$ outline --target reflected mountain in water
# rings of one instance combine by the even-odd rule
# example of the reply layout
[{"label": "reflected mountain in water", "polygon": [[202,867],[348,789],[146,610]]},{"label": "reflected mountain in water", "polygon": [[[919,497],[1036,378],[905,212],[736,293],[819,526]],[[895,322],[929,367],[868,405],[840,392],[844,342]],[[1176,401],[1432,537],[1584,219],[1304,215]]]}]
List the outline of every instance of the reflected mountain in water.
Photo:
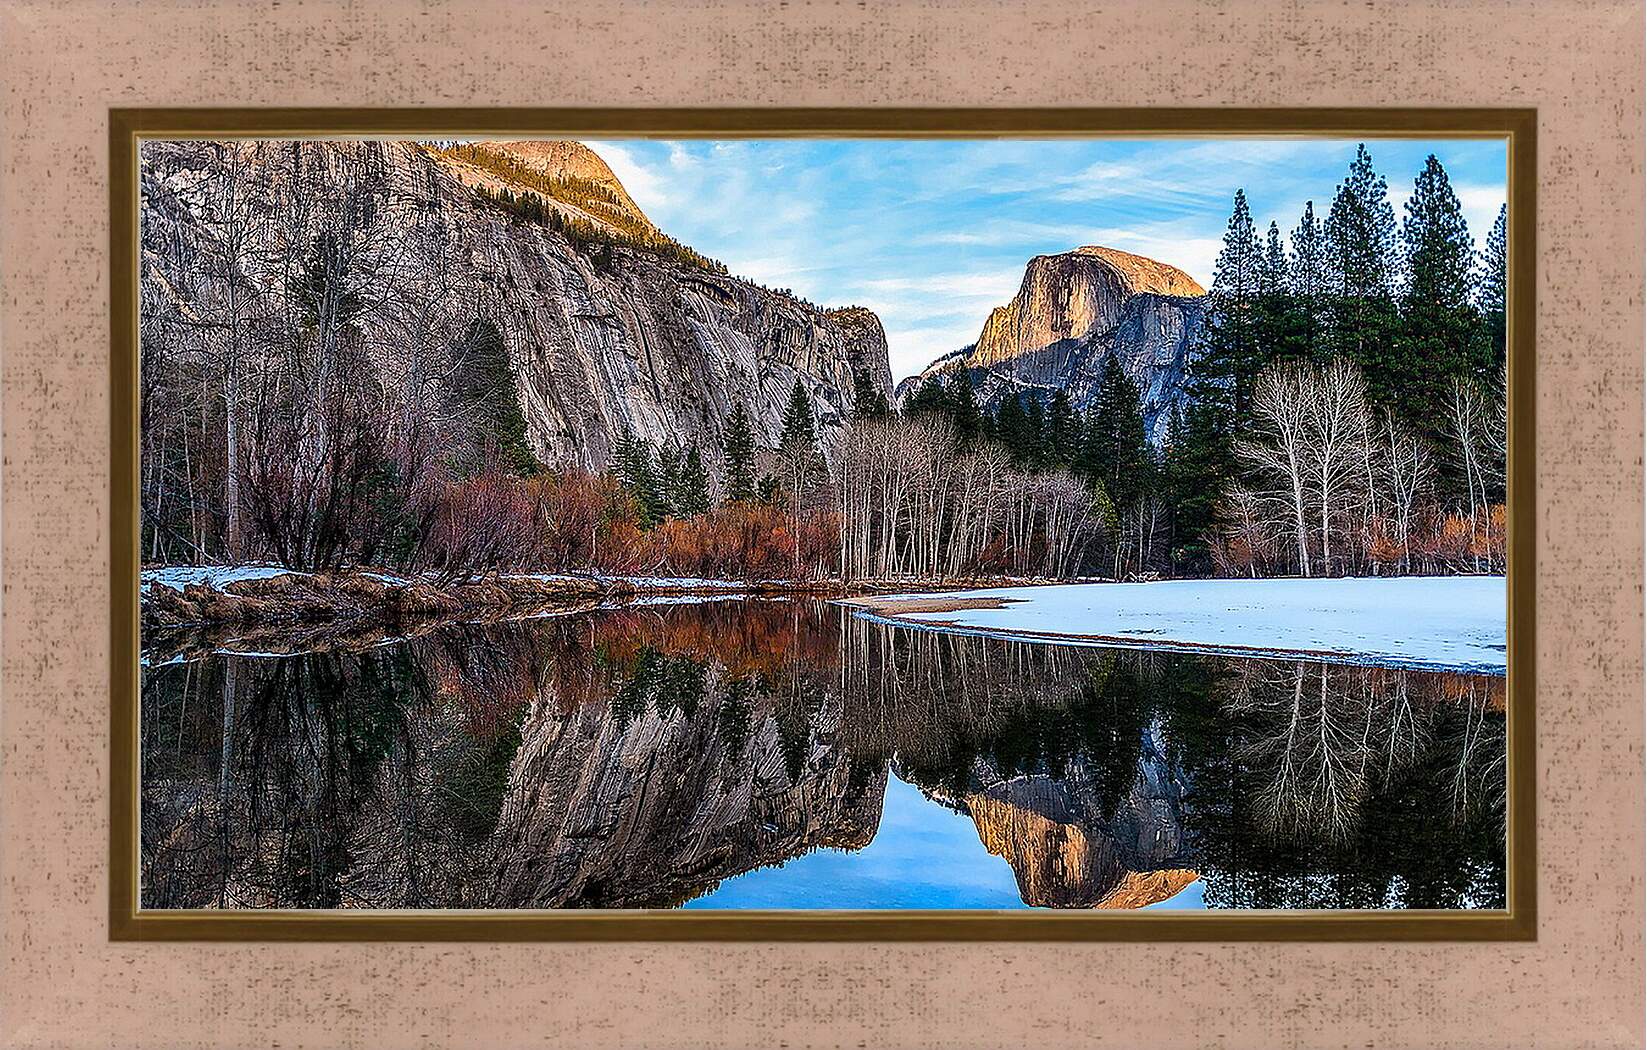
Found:
[{"label": "reflected mountain in water", "polygon": [[[146,669],[142,699],[142,903],[147,908],[625,908],[681,906],[735,877],[747,882],[814,851],[859,851],[877,837],[890,772],[921,791],[932,819],[970,818],[982,848],[976,857],[910,871],[909,878],[952,885],[944,900],[966,900],[967,864],[1009,865],[1023,903],[1043,908],[1132,908],[1163,901],[1197,880],[1208,908],[1504,907],[1505,749],[1502,678],[1014,642],[873,624],[822,601],[765,599],[609,609],[506,624],[452,627],[410,639],[293,656],[193,654],[174,638],[155,648],[181,660]],[[782,883],[781,906],[805,908],[822,895],[795,878]]]}]

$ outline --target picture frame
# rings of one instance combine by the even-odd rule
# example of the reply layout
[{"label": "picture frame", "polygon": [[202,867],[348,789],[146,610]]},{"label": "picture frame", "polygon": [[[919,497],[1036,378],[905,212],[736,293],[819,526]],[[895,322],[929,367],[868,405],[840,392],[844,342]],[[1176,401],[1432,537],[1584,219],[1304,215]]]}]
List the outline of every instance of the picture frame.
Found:
[{"label": "picture frame", "polygon": [[[113,940],[512,941],[1472,941],[1537,938],[1535,732],[1535,447],[1536,111],[1514,109],[114,109],[109,117],[111,374],[111,611],[109,933]],[[1266,912],[1177,915],[1047,912],[522,912],[158,912],[137,907],[138,714],[137,144],[145,138],[323,138],[388,136],[413,139],[476,136],[735,138],[837,137],[866,138],[1330,137],[1371,139],[1403,137],[1501,138],[1507,143],[1509,231],[1508,353],[1509,365],[1509,512],[1507,909],[1481,912]]]}]

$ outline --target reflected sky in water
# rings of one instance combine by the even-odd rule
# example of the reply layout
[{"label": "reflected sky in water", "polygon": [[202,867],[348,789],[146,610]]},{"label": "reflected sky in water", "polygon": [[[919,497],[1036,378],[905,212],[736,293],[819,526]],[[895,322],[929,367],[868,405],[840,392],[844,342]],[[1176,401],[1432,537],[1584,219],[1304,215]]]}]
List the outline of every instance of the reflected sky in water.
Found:
[{"label": "reflected sky in water", "polygon": [[1502,677],[1048,644],[931,632],[869,622],[822,601],[786,599],[606,609],[524,622],[437,627],[404,639],[224,639],[181,635],[149,639],[141,705],[141,887],[144,908],[719,908],[723,909],[1306,908],[1490,908],[1504,905],[1505,758]]},{"label": "reflected sky in water", "polygon": [[760,909],[789,908],[800,899],[819,909],[1025,909],[1009,864],[985,851],[972,820],[930,799],[895,775],[889,777],[878,834],[868,846],[858,851],[824,849],[798,857],[781,866],[749,872],[724,881],[716,890],[685,905],[690,908]]}]

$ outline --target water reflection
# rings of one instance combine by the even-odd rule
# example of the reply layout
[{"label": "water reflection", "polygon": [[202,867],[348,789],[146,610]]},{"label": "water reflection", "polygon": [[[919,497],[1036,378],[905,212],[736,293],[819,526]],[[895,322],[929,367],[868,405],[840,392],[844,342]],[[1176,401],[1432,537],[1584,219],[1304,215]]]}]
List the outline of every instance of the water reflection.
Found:
[{"label": "water reflection", "polygon": [[166,639],[150,651],[175,660],[146,670],[142,700],[142,899],[145,907],[331,908],[578,907],[802,907],[1002,907],[1004,885],[1031,907],[1134,908],[1170,901],[1219,908],[1504,907],[1505,775],[1503,678],[1319,664],[1051,646],[873,625],[820,601],[750,600],[606,610],[511,624],[452,627],[390,644],[360,642],[295,656],[193,654],[190,639]]}]

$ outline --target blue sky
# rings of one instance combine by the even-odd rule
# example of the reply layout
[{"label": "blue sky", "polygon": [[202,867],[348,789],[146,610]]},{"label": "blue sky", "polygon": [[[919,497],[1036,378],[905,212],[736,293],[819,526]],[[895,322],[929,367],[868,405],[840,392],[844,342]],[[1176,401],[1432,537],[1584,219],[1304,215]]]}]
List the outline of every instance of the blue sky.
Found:
[{"label": "blue sky", "polygon": [[[895,379],[975,340],[989,309],[1007,302],[1017,290],[1028,258],[1094,243],[1131,251],[1180,267],[1208,285],[1234,192],[1244,187],[1260,229],[1275,219],[1285,235],[1296,225],[1306,199],[1323,215],[1356,150],[1354,140],[946,141],[869,140],[591,141],[652,220],[671,235],[762,284],[791,289],[824,306],[859,304],[876,310],[887,330]],[[1377,169],[1388,179],[1397,217],[1427,154],[1434,151],[1448,171],[1479,247],[1505,198],[1506,154],[1502,141],[1381,141],[1368,143]]]}]

